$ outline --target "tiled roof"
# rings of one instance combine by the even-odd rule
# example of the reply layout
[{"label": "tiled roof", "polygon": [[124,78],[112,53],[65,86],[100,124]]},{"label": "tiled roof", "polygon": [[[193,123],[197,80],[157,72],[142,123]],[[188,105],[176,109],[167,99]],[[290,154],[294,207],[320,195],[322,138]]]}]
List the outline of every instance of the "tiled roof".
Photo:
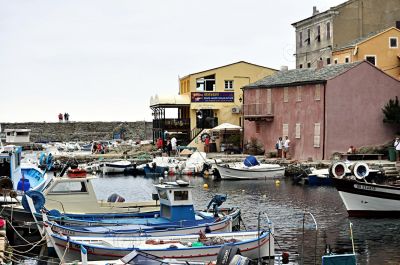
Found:
[{"label": "tiled roof", "polygon": [[325,81],[341,74],[361,63],[363,62],[360,62],[341,64],[328,65],[319,69],[315,68],[306,68],[283,71],[278,72],[273,75],[268,76],[249,85],[244,87],[244,89],[258,88],[265,87],[274,87],[289,86],[307,83],[321,83]]}]

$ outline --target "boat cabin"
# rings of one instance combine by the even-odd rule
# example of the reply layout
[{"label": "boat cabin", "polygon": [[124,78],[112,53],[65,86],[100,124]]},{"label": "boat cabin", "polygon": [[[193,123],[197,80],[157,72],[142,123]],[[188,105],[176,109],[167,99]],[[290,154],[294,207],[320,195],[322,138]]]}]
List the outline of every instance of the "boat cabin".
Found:
[{"label": "boat cabin", "polygon": [[167,182],[160,184],[155,185],[156,190],[157,190],[160,202],[160,216],[171,221],[188,220],[195,220],[195,213],[193,203],[192,195],[192,191],[193,187],[188,185],[190,184],[181,180],[176,182]]},{"label": "boat cabin", "polygon": [[21,176],[21,160],[22,148],[19,146],[11,145],[7,145],[0,149],[0,177],[1,177],[5,176],[10,178],[11,179],[16,176],[16,177]]},{"label": "boat cabin", "polygon": [[31,130],[29,129],[5,129],[4,131],[6,135],[6,143],[12,143],[10,144],[19,143],[30,143],[30,134]]}]

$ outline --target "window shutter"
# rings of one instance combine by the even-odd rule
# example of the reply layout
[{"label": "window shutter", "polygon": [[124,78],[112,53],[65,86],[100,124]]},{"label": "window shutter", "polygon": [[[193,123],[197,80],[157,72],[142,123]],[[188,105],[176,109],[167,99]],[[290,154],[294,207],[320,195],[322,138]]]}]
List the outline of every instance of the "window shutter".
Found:
[{"label": "window shutter", "polygon": [[301,125],[300,123],[296,123],[295,136],[296,139],[300,139],[301,137]]},{"label": "window shutter", "polygon": [[314,147],[320,147],[320,123],[315,123],[314,126]]},{"label": "window shutter", "polygon": [[301,95],[301,89],[302,87],[301,86],[297,86],[297,99],[295,100],[300,101],[302,100]]},{"label": "window shutter", "polygon": [[272,114],[272,93],[271,89],[267,89],[267,114]]},{"label": "window shutter", "polygon": [[314,95],[315,100],[320,100],[321,96],[321,84],[316,84],[315,87],[315,97]]},{"label": "window shutter", "polygon": [[284,93],[283,97],[284,97],[283,101],[286,102],[288,102],[288,87],[284,87]]},{"label": "window shutter", "polygon": [[288,124],[283,124],[283,131],[282,135],[283,137],[288,136]]}]

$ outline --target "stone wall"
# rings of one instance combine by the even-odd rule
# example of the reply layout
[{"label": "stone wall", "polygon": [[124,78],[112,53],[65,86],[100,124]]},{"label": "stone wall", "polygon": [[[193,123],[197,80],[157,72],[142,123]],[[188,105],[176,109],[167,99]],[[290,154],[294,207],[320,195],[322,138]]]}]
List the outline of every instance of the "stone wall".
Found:
[{"label": "stone wall", "polygon": [[1,123],[1,130],[8,129],[31,129],[31,141],[34,142],[63,141],[80,141],[103,140],[108,140],[113,139],[114,134],[122,132],[124,139],[141,140],[152,140],[152,122],[139,121],[137,122],[70,122],[66,123],[62,122],[58,123],[34,122],[22,123]]}]

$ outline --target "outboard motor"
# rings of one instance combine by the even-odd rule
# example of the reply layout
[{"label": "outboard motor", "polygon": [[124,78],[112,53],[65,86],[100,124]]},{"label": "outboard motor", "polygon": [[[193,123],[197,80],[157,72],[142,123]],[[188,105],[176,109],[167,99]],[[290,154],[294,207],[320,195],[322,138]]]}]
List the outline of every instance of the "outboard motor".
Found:
[{"label": "outboard motor", "polygon": [[[216,264],[219,265],[229,265],[233,259],[235,255],[240,255],[240,249],[237,247],[236,246],[224,245],[220,250],[217,257],[217,261]],[[236,263],[231,263],[234,264],[238,264]]]},{"label": "outboard motor", "polygon": [[204,162],[203,165],[201,172],[202,176],[203,175],[205,171],[210,171],[212,168],[211,164],[210,164],[206,162]]},{"label": "outboard motor", "polygon": [[218,207],[222,205],[226,200],[227,199],[227,195],[220,194],[216,194],[209,203],[207,207],[207,210],[212,206],[214,213],[214,214],[217,218],[218,214]]}]

